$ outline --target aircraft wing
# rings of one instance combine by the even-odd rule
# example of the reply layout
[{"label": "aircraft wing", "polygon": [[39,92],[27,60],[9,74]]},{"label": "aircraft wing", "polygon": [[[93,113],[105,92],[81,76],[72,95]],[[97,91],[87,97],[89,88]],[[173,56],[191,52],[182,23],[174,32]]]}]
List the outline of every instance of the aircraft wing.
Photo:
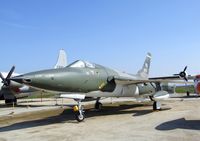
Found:
[{"label": "aircraft wing", "polygon": [[[174,75],[176,76],[172,76],[160,77],[153,77],[148,79],[151,80],[156,80],[160,79],[165,80],[184,80],[184,78],[182,78],[179,76],[178,76]],[[190,75],[185,77],[189,80],[194,80],[195,76],[192,76]]]},{"label": "aircraft wing", "polygon": [[155,78],[143,79],[133,79],[125,77],[114,77],[114,79],[117,84],[128,85],[134,84],[149,83],[177,83],[181,84],[190,83],[192,82],[186,82],[181,78],[177,76],[172,76],[170,77],[159,77]]}]

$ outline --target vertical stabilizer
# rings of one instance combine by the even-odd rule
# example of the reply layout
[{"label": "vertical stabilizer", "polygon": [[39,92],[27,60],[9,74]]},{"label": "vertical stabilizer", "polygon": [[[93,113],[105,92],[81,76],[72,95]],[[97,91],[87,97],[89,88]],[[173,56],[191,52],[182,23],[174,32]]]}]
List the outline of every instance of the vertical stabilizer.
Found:
[{"label": "vertical stabilizer", "polygon": [[137,75],[144,78],[148,78],[149,74],[149,72],[151,61],[152,55],[149,53],[148,52],[143,66],[141,70],[138,71]]},{"label": "vertical stabilizer", "polygon": [[58,60],[54,68],[56,69],[61,68],[63,68],[67,66],[67,57],[66,53],[62,48],[59,53]]}]

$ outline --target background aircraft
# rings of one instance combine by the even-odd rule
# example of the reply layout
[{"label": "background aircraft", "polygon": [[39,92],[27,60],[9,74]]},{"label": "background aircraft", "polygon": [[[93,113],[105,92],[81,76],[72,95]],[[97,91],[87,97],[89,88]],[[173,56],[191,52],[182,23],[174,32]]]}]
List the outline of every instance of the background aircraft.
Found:
[{"label": "background aircraft", "polygon": [[67,59],[67,55],[65,51],[63,50],[65,49],[61,49],[59,53],[58,60],[54,68],[56,69],[61,68],[62,68],[66,67],[68,63]]},{"label": "background aircraft", "polygon": [[80,102],[87,97],[93,97],[97,98],[95,106],[96,109],[100,109],[102,105],[99,101],[101,97],[126,97],[145,98],[149,98],[154,102],[153,106],[153,110],[160,110],[160,101],[164,99],[169,97],[169,92],[162,88],[161,83],[166,83],[170,82],[175,83],[175,80],[171,79],[180,79],[181,78],[186,80],[186,67],[184,71],[177,75],[172,77],[165,77],[153,78],[149,79],[149,72],[151,59],[151,55],[152,54],[148,53],[145,60],[144,64],[141,70],[135,75],[124,73],[96,64],[85,61],[78,60],[68,66],[67,67],[55,70],[56,69],[45,70],[29,73],[11,78],[13,81],[31,86],[31,87],[48,91],[61,93],[60,97],[73,99],[77,101],[78,105],[73,108],[77,121],[83,121],[85,117],[84,118],[83,108]]},{"label": "background aircraft", "polygon": [[[0,73],[0,78],[3,80],[0,83],[0,100],[5,100],[5,103],[8,104],[17,103],[17,99],[20,98],[26,97],[30,95],[30,93],[34,92],[37,90],[26,85],[22,84],[9,80],[9,78],[15,76],[20,75],[18,74],[13,72],[15,68],[14,65],[9,73],[4,72]],[[67,58],[66,54],[64,50],[60,50],[57,62],[54,68],[56,69],[66,67],[67,65]]]},{"label": "background aircraft", "polygon": [[194,87],[197,94],[200,94],[200,75],[196,75],[194,79]]}]

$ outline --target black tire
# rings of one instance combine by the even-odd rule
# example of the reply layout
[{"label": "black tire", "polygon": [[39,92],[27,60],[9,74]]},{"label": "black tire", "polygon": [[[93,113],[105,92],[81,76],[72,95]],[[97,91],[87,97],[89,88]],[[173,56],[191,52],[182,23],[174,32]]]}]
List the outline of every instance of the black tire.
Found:
[{"label": "black tire", "polygon": [[95,109],[98,110],[102,110],[102,105],[103,107],[102,103],[98,102],[96,102],[95,105]]},{"label": "black tire", "polygon": [[11,102],[14,102],[15,105],[17,105],[17,98],[16,98]]},{"label": "black tire", "polygon": [[158,110],[157,107],[157,103],[155,101],[153,104],[153,109],[154,111]]},{"label": "black tire", "polygon": [[76,120],[79,122],[80,122],[84,121],[85,117],[85,115],[83,113],[82,115],[78,112],[76,112],[75,115]]},{"label": "black tire", "polygon": [[156,111],[160,111],[161,109],[161,104],[159,102],[155,101],[153,104],[153,110]]},{"label": "black tire", "polygon": [[13,105],[14,102],[14,105],[17,105],[17,99],[16,98],[14,99],[5,99],[5,104],[8,105]]},{"label": "black tire", "polygon": [[186,93],[188,98],[190,96],[190,92],[188,91]]}]

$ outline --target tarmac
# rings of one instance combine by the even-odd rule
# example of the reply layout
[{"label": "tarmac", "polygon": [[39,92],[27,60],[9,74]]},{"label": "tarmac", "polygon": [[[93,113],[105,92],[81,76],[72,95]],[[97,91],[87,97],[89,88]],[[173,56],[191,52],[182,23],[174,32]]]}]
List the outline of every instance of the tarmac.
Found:
[{"label": "tarmac", "polygon": [[93,107],[94,102],[84,102],[85,112],[86,118],[84,122],[78,123],[75,119],[71,107],[75,102],[71,100],[61,99],[56,100],[54,99],[37,99],[19,100],[19,105],[15,107],[9,106],[11,107],[4,106],[3,102],[0,103],[0,141],[21,141],[25,140],[32,141],[56,141],[102,141],[106,140],[117,141],[130,141],[134,140],[141,141],[186,141],[190,140],[193,141],[199,141],[200,135],[200,98],[195,95],[189,97],[177,95],[172,95],[172,97],[162,102],[162,110],[154,112],[152,109],[152,103],[146,102],[148,101],[137,103],[135,99],[129,98],[115,98],[102,100],[103,108],[101,111],[96,111]]}]

